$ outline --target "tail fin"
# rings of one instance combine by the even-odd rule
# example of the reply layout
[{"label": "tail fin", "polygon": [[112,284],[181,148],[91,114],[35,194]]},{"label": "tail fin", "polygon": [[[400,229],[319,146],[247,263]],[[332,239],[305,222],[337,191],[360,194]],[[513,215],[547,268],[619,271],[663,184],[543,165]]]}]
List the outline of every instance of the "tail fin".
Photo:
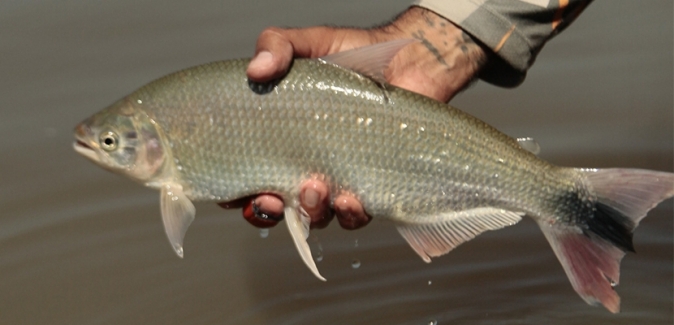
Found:
[{"label": "tail fin", "polygon": [[580,171],[586,176],[589,186],[597,198],[594,215],[587,223],[586,227],[567,226],[539,221],[540,226],[562,265],[575,291],[587,302],[592,305],[601,304],[614,314],[620,311],[620,298],[613,289],[619,282],[619,264],[626,251],[634,251],[632,244],[632,232],[638,225],[639,221],[645,217],[648,211],[667,198],[674,196],[674,174],[670,173],[645,170],[629,169],[584,169]]}]

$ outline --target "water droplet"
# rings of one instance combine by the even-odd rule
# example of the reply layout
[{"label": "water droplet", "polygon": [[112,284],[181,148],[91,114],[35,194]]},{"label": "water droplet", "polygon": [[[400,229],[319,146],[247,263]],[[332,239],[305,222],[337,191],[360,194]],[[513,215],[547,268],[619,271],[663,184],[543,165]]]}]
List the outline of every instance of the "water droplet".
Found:
[{"label": "water droplet", "polygon": [[179,200],[179,197],[177,196],[172,196],[171,199],[172,201],[176,201]]},{"label": "water droplet", "polygon": [[469,171],[470,169],[470,165],[465,165],[464,168],[464,170]]},{"label": "water droplet", "polygon": [[403,123],[400,124],[400,129],[403,130],[407,128],[407,124]]},{"label": "water droplet", "polygon": [[499,178],[499,174],[497,173],[496,173],[491,176],[494,178]]},{"label": "water droplet", "polygon": [[615,287],[619,284],[618,283],[612,280],[609,280],[611,287]]},{"label": "water droplet", "polygon": [[425,128],[423,127],[419,127],[418,131],[420,132],[424,132],[425,130]]},{"label": "water droplet", "polygon": [[351,265],[353,269],[357,269],[361,266],[361,262],[357,259],[354,259],[351,264]]},{"label": "water droplet", "polygon": [[178,165],[176,166],[177,170],[181,171],[183,168],[181,165]]},{"label": "water droplet", "polygon": [[323,260],[323,256],[319,251],[319,254],[315,257],[315,261],[317,262],[321,262]]},{"label": "water droplet", "polygon": [[432,282],[430,279],[428,282],[429,287],[431,285],[432,283]]},{"label": "water droplet", "polygon": [[259,234],[261,238],[267,238],[269,235],[269,230],[268,228],[264,228],[259,230]]},{"label": "water droplet", "polygon": [[319,120],[320,118],[321,117],[317,114],[315,114],[314,118],[315,120]]},{"label": "water droplet", "polygon": [[358,118],[357,121],[358,124],[362,124],[364,120],[364,118]]},{"label": "water droplet", "polygon": [[367,118],[365,122],[365,123],[368,127],[372,122],[373,120],[371,118]]},{"label": "water droplet", "polygon": [[142,104],[143,103],[141,99],[138,99],[137,102],[138,104]]},{"label": "water droplet", "polygon": [[437,320],[433,319],[429,321],[428,324],[429,325],[437,325],[438,321],[437,323]]}]

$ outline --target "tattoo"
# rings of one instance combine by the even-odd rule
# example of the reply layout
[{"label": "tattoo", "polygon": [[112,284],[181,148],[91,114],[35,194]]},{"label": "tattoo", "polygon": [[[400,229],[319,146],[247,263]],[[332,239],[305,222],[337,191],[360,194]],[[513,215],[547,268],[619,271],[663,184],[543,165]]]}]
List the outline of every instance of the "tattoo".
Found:
[{"label": "tattoo", "polygon": [[426,23],[429,27],[435,27],[435,23],[433,19],[426,14],[424,14],[423,17]]},{"label": "tattoo", "polygon": [[440,63],[446,66],[448,66],[448,65],[442,56],[439,51],[429,40],[425,38],[424,31],[419,29],[416,33],[412,33],[412,36],[416,39],[420,41],[436,58]]}]

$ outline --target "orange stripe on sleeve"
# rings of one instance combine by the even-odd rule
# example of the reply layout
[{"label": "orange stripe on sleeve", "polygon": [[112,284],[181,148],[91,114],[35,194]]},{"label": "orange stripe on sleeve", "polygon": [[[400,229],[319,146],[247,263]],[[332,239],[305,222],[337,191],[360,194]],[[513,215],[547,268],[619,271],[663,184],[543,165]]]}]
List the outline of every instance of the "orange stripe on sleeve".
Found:
[{"label": "orange stripe on sleeve", "polygon": [[568,0],[559,0],[559,7],[555,13],[553,17],[552,26],[551,26],[554,31],[561,22],[563,18],[563,14],[567,6],[568,6],[569,2]]}]

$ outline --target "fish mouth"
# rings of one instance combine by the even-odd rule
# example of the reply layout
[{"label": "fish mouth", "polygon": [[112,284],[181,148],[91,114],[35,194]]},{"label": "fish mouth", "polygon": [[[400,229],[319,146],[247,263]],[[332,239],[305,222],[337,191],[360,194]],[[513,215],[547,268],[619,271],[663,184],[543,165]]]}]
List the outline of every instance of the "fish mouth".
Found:
[{"label": "fish mouth", "polygon": [[86,121],[79,124],[75,129],[75,142],[73,143],[73,147],[76,152],[95,162],[101,161],[100,160],[96,152],[96,144],[89,140],[93,135],[89,126]]},{"label": "fish mouth", "polygon": [[85,141],[76,137],[76,141],[73,143],[73,147],[76,152],[95,162],[99,161],[99,158],[94,148]]},{"label": "fish mouth", "polygon": [[82,147],[84,149],[92,150],[94,149],[83,141],[78,139],[77,139],[74,144],[75,147]]}]

